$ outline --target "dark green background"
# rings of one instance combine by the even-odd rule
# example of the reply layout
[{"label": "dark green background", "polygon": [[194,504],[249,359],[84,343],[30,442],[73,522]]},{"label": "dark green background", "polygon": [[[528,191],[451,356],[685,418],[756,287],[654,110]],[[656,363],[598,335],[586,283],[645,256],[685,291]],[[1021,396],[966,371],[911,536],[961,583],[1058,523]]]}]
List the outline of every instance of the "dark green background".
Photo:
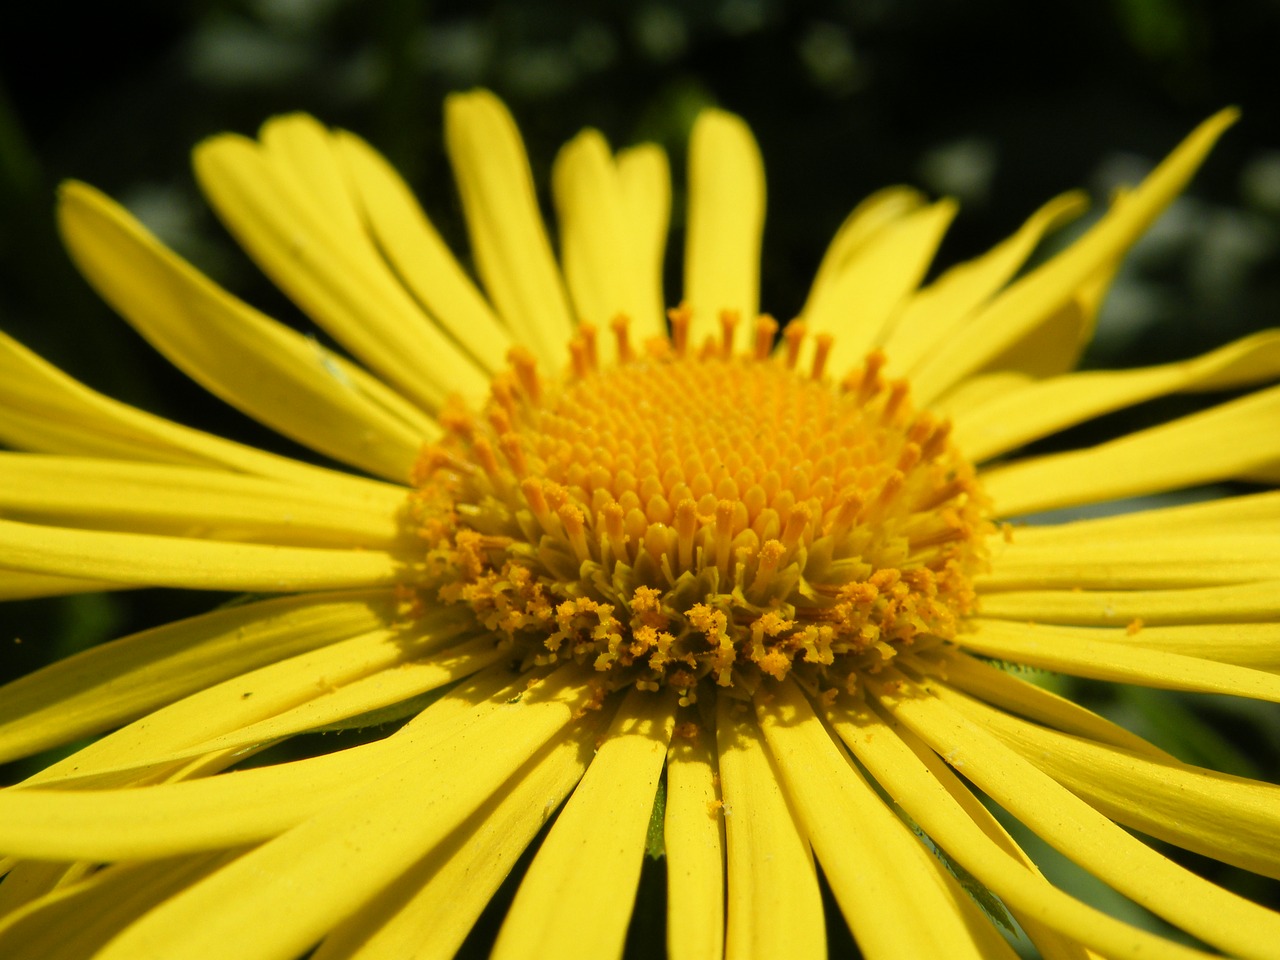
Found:
[{"label": "dark green background", "polygon": [[[150,3],[5,5],[0,13],[0,326],[94,387],[192,425],[295,454],[300,452],[192,386],[95,299],[63,256],[52,227],[52,190],[63,177],[86,179],[125,202],[170,243],[240,295],[304,330],[308,325],[233,246],[198,198],[186,161],[191,144],[222,129],[250,133],[272,113],[301,109],[360,133],[389,155],[415,186],[446,237],[462,241],[459,210],[441,148],[441,99],[447,91],[485,84],[507,100],[524,131],[540,185],[560,144],[585,124],[600,127],[616,145],[653,138],[669,149],[678,181],[668,291],[678,291],[683,141],[693,114],[712,102],[744,115],[759,138],[770,180],[761,305],[783,319],[797,310],[827,239],[850,208],[874,188],[905,181],[961,196],[963,212],[939,255],[943,265],[976,253],[1005,235],[1042,201],[1064,189],[1086,185],[1101,199],[1118,182],[1135,180],[1197,122],[1227,103],[1244,107],[1244,122],[1226,136],[1187,196],[1135,253],[1107,307],[1089,363],[1109,367],[1184,357],[1277,321],[1280,292],[1280,112],[1271,91],[1280,7],[1269,0],[1101,0],[1036,4],[1006,0],[885,0],[784,4],[775,0],[582,4],[514,1],[496,4],[281,0]],[[1275,781],[1280,766],[1277,711],[1215,698],[1151,696],[1078,685],[1075,694],[1108,708],[1188,759]],[[175,592],[145,592],[11,605],[0,627],[0,679],[91,643],[207,608],[219,598]],[[1067,436],[1082,443],[1191,408],[1185,401],[1145,406]],[[1277,884],[1230,875],[1229,881],[1277,903]]]}]

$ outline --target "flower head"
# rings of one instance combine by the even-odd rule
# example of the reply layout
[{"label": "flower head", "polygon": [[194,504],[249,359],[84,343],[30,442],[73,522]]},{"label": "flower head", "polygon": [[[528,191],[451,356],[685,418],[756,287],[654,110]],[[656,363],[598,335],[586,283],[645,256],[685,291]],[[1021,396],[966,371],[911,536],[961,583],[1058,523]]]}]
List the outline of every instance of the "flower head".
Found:
[{"label": "flower head", "polygon": [[[1083,207],[1073,193],[1050,202],[1002,245],[920,286],[955,206],[894,187],[864,201],[835,235],[800,316],[783,326],[757,310],[764,176],[751,134],[738,118],[711,110],[693,128],[684,291],[669,311],[660,288],[670,193],[665,156],[651,145],[614,153],[591,131],[564,147],[552,176],[562,249],[554,258],[516,127],[497,99],[478,91],[450,99],[445,125],[480,287],[452,255],[395,173],[364,141],[297,115],[269,121],[258,141],[218,136],[196,151],[204,193],[248,252],[343,353],[290,330],[214,285],[93,188],[67,184],[58,211],[65,241],[83,274],[158,350],[217,395],[352,472],[279,457],[162,420],[103,397],[0,338],[0,439],[23,452],[0,454],[0,563],[6,597],[157,586],[236,590],[260,596],[94,648],[0,689],[0,760],[104,733],[0,797],[0,952],[7,956],[358,958],[452,955],[526,849],[534,850],[492,950],[499,956],[619,956],[646,852],[666,862],[668,952],[675,957],[823,955],[826,925],[818,868],[865,956],[1014,956],[1001,924],[1049,956],[1197,956],[1195,949],[1113,918],[1051,884],[979,799],[981,795],[1118,891],[1210,947],[1245,957],[1277,956],[1280,916],[1200,878],[1124,828],[1272,877],[1280,876],[1280,788],[1198,768],[998,665],[1022,664],[1082,677],[1280,701],[1278,494],[1267,492],[1055,525],[1011,526],[1026,514],[1236,478],[1274,483],[1280,458],[1277,386],[1097,446],[1042,456],[1017,451],[1063,428],[1164,393],[1246,387],[1280,375],[1280,333],[1266,332],[1185,362],[1129,371],[1070,373],[1119,258],[1184,185],[1233,115],[1212,117],[1064,252],[1020,274],[1040,238]],[[306,757],[247,758],[298,734],[346,727],[377,729],[373,739]]]}]

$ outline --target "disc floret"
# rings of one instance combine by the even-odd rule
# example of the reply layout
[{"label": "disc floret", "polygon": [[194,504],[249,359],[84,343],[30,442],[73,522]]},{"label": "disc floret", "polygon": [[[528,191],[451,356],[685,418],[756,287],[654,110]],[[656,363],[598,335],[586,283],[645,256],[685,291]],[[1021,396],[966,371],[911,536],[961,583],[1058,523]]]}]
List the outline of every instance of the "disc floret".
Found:
[{"label": "disc floret", "polygon": [[877,670],[904,650],[948,640],[975,602],[970,578],[982,568],[987,527],[972,467],[949,443],[949,425],[911,408],[906,383],[883,377],[884,355],[875,353],[837,384],[824,373],[832,341],[819,336],[807,371],[800,368],[803,324],[789,324],[782,351],[771,355],[776,322],[759,317],[751,352],[734,354],[734,315],[722,315],[722,335],[695,354],[687,345],[688,313],[673,310],[671,337],[634,350],[624,321],[614,322],[618,363],[602,366],[594,329],[584,326],[571,346],[572,372],[559,382],[540,379],[530,354],[513,350],[510,370],[494,378],[490,403],[479,413],[454,409],[444,419],[447,437],[426,449],[416,468],[410,512],[427,547],[426,578],[444,601],[467,604],[531,666],[572,660],[593,665],[608,686],[675,687],[691,702],[700,681],[752,690],[763,675],[779,678],[801,671],[821,686],[854,689],[859,672]]}]

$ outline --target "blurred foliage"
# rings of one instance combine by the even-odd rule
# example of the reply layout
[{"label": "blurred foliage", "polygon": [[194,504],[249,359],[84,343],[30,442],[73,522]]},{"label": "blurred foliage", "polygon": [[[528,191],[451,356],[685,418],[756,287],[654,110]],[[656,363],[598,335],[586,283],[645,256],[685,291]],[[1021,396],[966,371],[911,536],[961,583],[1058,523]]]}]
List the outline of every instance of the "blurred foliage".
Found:
[{"label": "blurred foliage", "polygon": [[[61,252],[51,216],[56,184],[68,176],[88,180],[121,200],[176,249],[249,301],[304,330],[308,324],[229,241],[200,200],[185,159],[193,143],[223,129],[250,133],[271,114],[301,109],[368,137],[407,175],[446,237],[465,251],[464,233],[441,142],[441,101],[448,91],[488,85],[511,105],[527,140],[540,190],[558,146],[582,126],[597,126],[617,145],[649,138],[668,147],[677,176],[668,290],[679,290],[683,139],[698,108],[713,102],[745,115],[760,141],[769,174],[770,199],[763,271],[764,307],[784,318],[797,311],[823,247],[848,210],[869,191],[903,180],[958,197],[965,208],[939,256],[940,266],[974,254],[1000,239],[1049,195],[1083,184],[1101,201],[1118,185],[1135,181],[1194,124],[1228,102],[1245,111],[1185,196],[1137,248],[1117,280],[1087,362],[1102,367],[1182,358],[1275,322],[1280,313],[1280,117],[1271,93],[1280,8],[1273,0],[1105,0],[1028,4],[1010,0],[688,0],[622,0],[604,5],[535,0],[490,3],[329,0],[137,0],[114,4],[5,4],[0,12],[0,327],[98,389],[187,423],[295,455],[307,455],[202,393],[166,364],[93,297]],[[1139,727],[1189,759],[1275,780],[1280,766],[1276,712],[1076,683],[1071,690]],[[111,636],[209,609],[223,597],[142,590],[118,595],[9,605],[0,637],[0,679]],[[1057,441],[1079,444],[1183,411],[1178,405],[1145,405]],[[646,861],[640,917],[661,930],[660,865]],[[1250,891],[1277,900],[1274,883]]]}]

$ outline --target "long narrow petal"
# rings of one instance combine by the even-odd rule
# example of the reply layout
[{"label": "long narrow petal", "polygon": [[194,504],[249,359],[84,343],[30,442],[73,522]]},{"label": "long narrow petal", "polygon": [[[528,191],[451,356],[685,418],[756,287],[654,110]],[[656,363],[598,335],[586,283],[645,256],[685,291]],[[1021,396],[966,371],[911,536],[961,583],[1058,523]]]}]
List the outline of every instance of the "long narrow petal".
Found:
[{"label": "long narrow petal", "polygon": [[[346,218],[330,219],[325,202],[308,193],[306,182],[290,168],[288,155],[280,155],[241,136],[222,135],[203,142],[193,154],[193,165],[202,190],[226,226],[269,277],[315,321],[348,350],[425,410],[435,410],[451,392],[478,399],[485,395],[486,381],[482,371],[455,342],[427,317],[397,279],[363,230],[352,232]],[[317,146],[329,155],[326,165],[336,165],[327,135]],[[334,175],[345,193],[346,177],[339,171]],[[349,198],[339,198],[339,209],[350,204]]]},{"label": "long narrow petal", "polygon": [[1168,590],[1093,591],[1079,590],[1015,591],[990,594],[982,600],[982,614],[987,617],[1028,622],[1107,626],[1138,626],[1142,624],[1199,624],[1272,622],[1280,612],[1280,580],[1226,586]]},{"label": "long narrow petal", "polygon": [[883,340],[891,320],[921,282],[946,231],[958,209],[954,201],[944,200],[907,214],[870,237],[829,281],[811,295],[801,316],[813,333],[829,333],[836,338],[829,357],[833,371],[840,373],[858,362]]},{"label": "long narrow petal", "polygon": [[642,144],[619,152],[616,159],[619,182],[622,189],[625,216],[630,229],[637,270],[641,278],[638,313],[632,320],[634,332],[641,340],[666,334],[665,301],[663,290],[663,271],[671,209],[670,165],[666,153],[655,144]]},{"label": "long narrow petal", "polygon": [[[1050,544],[1064,546],[1084,541],[1139,538],[1154,540],[1185,534],[1226,533],[1259,533],[1280,534],[1280,491],[1266,491],[1246,495],[1222,497],[1189,503],[1084,519],[1063,523],[1016,527],[1012,532],[1014,541],[1019,544],[1041,545]],[[1167,545],[1157,544],[1158,550]]]},{"label": "long narrow petal", "polygon": [[1144,833],[1259,874],[1280,879],[1280,786],[1225,774],[1179,762],[1173,758],[1157,760],[1040,727],[991,708],[961,694],[939,687],[935,693],[947,704],[984,727],[1031,762],[1112,819]]},{"label": "long narrow petal", "polygon": [[375,240],[408,289],[463,348],[477,365],[491,373],[499,368],[512,344],[509,331],[502,326],[493,310],[429,220],[409,188],[390,164],[361,138],[341,130],[334,135],[337,155],[350,179]]},{"label": "long narrow petal", "polygon": [[879,678],[868,678],[867,684],[881,704],[991,798],[1075,862],[1138,903],[1212,945],[1241,957],[1264,958],[1274,955],[1273,945],[1280,939],[1280,916],[1209,882],[1169,860],[1136,839],[997,740],[994,736],[945,704],[924,687],[901,675],[883,677],[895,681],[891,689]]},{"label": "long narrow petal", "polygon": [[824,295],[824,290],[866,247],[870,242],[893,224],[925,205],[927,199],[918,191],[908,186],[894,186],[879,190],[862,200],[848,215],[837,230],[823,256],[801,313]]},{"label": "long narrow petal", "polygon": [[386,552],[230,543],[165,536],[64,529],[0,520],[0,562],[4,568],[76,578],[103,579],[137,585],[252,592],[279,592],[389,586],[404,578],[405,562]]},{"label": "long narrow petal", "polygon": [[225,864],[233,856],[219,852],[171,859],[114,865],[98,871],[81,882],[59,889],[0,919],[0,953],[8,960],[81,960],[92,955],[100,945],[163,900]]},{"label": "long narrow petal", "polygon": [[765,185],[763,165],[757,144],[745,123],[737,116],[718,110],[706,110],[699,115],[690,134],[688,180],[689,199],[684,272],[684,300],[692,311],[689,342],[700,346],[706,336],[720,336],[719,318],[724,310],[736,313],[739,319],[735,335],[735,348],[742,351],[751,341],[759,300],[760,255],[765,211]]},{"label": "long narrow petal", "polygon": [[0,601],[7,600],[59,596],[82,593],[109,591],[127,589],[129,586],[102,580],[81,579],[14,571],[6,571],[4,576],[0,578]]},{"label": "long narrow petal", "polygon": [[338,488],[376,503],[403,499],[402,488],[281,457],[180,425],[103,396],[69,377],[0,331],[0,400],[6,407],[6,417],[0,420],[0,440],[20,449],[221,468],[256,476],[272,477],[306,486]]},{"label": "long narrow petal", "polygon": [[550,371],[563,367],[574,328],[562,280],[544,227],[525,150],[514,121],[504,105],[486,90],[452,94],[445,103],[445,142],[461,196],[475,262],[487,292],[518,343],[528,346]]},{"label": "long narrow petal", "polygon": [[[1147,756],[1168,759],[1170,755],[1123,727],[1055,693],[959,652],[951,652],[946,659],[946,678],[949,685],[965,691],[993,705],[1066,732],[1086,737],[1097,742],[1110,744]],[[1002,621],[974,620],[970,625],[980,632],[991,624],[1004,625]],[[1031,629],[1049,630],[1058,628],[1039,627]]]},{"label": "long narrow petal", "polygon": [[269,426],[321,452],[383,476],[405,479],[423,441],[440,435],[436,423],[360,369],[325,350],[322,346],[266,317],[217,286],[162,245],[118,205],[87,185],[70,182],[62,187],[58,212],[62,237],[79,268],[97,291],[174,364],[216,395]]},{"label": "long narrow petal", "polygon": [[982,482],[999,515],[1007,517],[1079,504],[1151,493],[1241,477],[1280,461],[1280,432],[1272,428],[1280,417],[1280,387],[1271,387],[1216,407],[1086,449],[1030,458],[982,472]]},{"label": "long narrow petal", "polygon": [[999,291],[1023,264],[1045,235],[1081,213],[1087,204],[1086,198],[1076,191],[1057,196],[1031,215],[1017,232],[979,257],[953,267],[913,297],[893,325],[883,343],[890,371],[907,373],[932,350],[945,349],[955,331],[983,304]]},{"label": "long narrow petal", "polygon": [[726,957],[749,959],[785,956],[802,960],[827,956],[822,902],[808,839],[802,833],[775,770],[763,736],[753,717],[728,697],[717,697],[716,737],[726,835],[727,873]]},{"label": "long narrow petal", "polygon": [[402,505],[377,506],[348,495],[344,490],[305,487],[217,470],[100,459],[0,452],[0,513],[10,519],[52,525],[291,545],[390,548],[405,540],[407,533],[397,515]]},{"label": "long narrow petal", "polygon": [[996,547],[991,571],[974,580],[976,589],[983,595],[1005,590],[1058,588],[1063,589],[1136,589],[1187,588],[1280,579],[1280,557],[1274,532],[1184,532],[1169,529],[1163,533],[1125,537],[1080,539],[1068,544],[1016,542]]},{"label": "long narrow petal", "polygon": [[1176,958],[1206,957],[1203,953],[1184,948],[1154,934],[1122,923],[1079,901],[1047,882],[992,816],[936,756],[910,734],[879,718],[873,711],[836,708],[830,712],[833,727],[852,752],[900,806],[943,849],[1022,918],[1030,919],[1117,960],[1143,960],[1152,956]]},{"label": "long narrow petal", "polygon": [[261,665],[378,628],[393,619],[394,601],[389,591],[361,594],[313,594],[268,600],[231,607],[134,634],[66,658],[0,688],[0,758],[10,759],[98,732]]},{"label": "long narrow petal", "polygon": [[180,956],[194,960],[235,956],[247,960],[286,960],[310,948],[340,919],[353,913],[385,889],[492,797],[542,746],[570,723],[589,695],[585,676],[571,668],[463,728],[453,737],[415,755],[358,788],[348,801],[332,806],[171,899],[108,944],[97,960],[129,960],[141,956]]},{"label": "long narrow petal", "polygon": [[593,760],[547,836],[524,877],[492,950],[494,958],[577,955],[602,958],[621,957],[638,884],[653,802],[674,725],[675,696],[632,690],[624,699]]},{"label": "long narrow petal", "polygon": [[312,960],[380,960],[413,956],[417,960],[450,960],[458,950],[475,921],[537,833],[581,778],[591,760],[594,739],[603,730],[587,716],[533,758],[505,789],[489,799],[459,829],[404,876],[349,919],[337,925],[313,955]]},{"label": "long narrow petal", "polygon": [[929,862],[933,857],[873,791],[843,755],[797,685],[790,681],[770,690],[768,703],[757,698],[757,711],[766,740],[824,872],[864,956],[876,960],[927,956],[982,957],[979,942]]},{"label": "long narrow petal", "polygon": [[955,417],[954,441],[977,463],[1088,419],[1171,392],[1198,390],[1222,390],[1280,376],[1280,333],[1268,331],[1237,341],[1193,359],[1155,367],[1124,371],[1089,371],[1069,374],[1030,384],[1021,390],[1011,391]]},{"label": "long narrow petal", "polygon": [[1044,265],[1012,285],[964,326],[963,333],[950,339],[947,349],[933,354],[915,370],[912,379],[913,393],[919,402],[926,403],[1015,344],[1046,317],[1063,307],[1094,274],[1107,268],[1124,253],[1183,188],[1219,137],[1238,118],[1237,110],[1223,110],[1192,132],[1142,183],[1109,211],[1085,236]]},{"label": "long narrow petal", "polygon": [[725,843],[712,731],[697,727],[693,730],[678,729],[667,760],[667,794],[664,823],[668,885],[667,908],[667,951],[672,960],[720,960],[724,954]]},{"label": "long narrow petal", "polygon": [[964,648],[986,655],[1064,673],[1112,682],[1131,683],[1160,688],[1232,695],[1280,703],[1280,676],[1267,672],[1165,651],[1150,650],[1131,644],[1112,643],[1102,639],[1089,639],[1075,632],[1067,644],[1054,629],[996,620],[984,621],[979,628],[958,634],[957,642]]},{"label": "long narrow petal", "polygon": [[[633,227],[619,167],[601,133],[588,129],[562,147],[553,167],[552,184],[561,234],[562,263],[578,318],[604,331],[618,314],[626,316],[637,331],[661,332],[663,320],[661,309],[653,316],[652,290],[661,288],[661,276],[652,272],[661,266],[649,252],[639,248],[643,239]],[[599,348],[610,360],[616,352],[611,335],[599,338]]]}]

